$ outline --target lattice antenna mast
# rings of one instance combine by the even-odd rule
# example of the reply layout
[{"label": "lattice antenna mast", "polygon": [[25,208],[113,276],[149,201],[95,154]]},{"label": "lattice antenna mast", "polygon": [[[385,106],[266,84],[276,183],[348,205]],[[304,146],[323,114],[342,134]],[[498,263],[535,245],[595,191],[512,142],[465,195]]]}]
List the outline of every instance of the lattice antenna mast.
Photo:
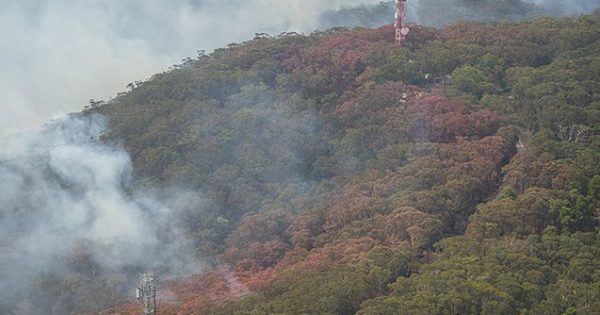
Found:
[{"label": "lattice antenna mast", "polygon": [[406,38],[410,31],[406,21],[406,0],[395,0],[396,4],[396,11],[395,24],[396,34],[395,38],[396,42],[399,47],[404,47],[406,42]]},{"label": "lattice antenna mast", "polygon": [[156,298],[157,284],[156,277],[154,273],[145,273],[141,275],[139,286],[136,290],[136,298],[144,303],[144,308],[143,315],[156,315]]}]

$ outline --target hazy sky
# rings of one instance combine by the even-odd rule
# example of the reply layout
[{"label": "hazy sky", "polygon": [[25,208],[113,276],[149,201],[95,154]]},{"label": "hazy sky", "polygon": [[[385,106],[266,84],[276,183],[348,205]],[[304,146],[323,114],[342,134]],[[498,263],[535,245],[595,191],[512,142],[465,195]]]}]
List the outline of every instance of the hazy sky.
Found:
[{"label": "hazy sky", "polygon": [[[181,61],[184,57],[195,57],[198,50],[211,50],[231,43],[251,39],[256,32],[275,34],[285,31],[311,32],[317,28],[319,15],[324,11],[360,3],[375,4],[381,0],[0,0],[0,132],[0,137],[8,133],[37,127],[58,114],[82,110],[90,99],[105,100],[124,90],[129,82],[145,79]],[[527,0],[561,12],[582,13],[598,6],[599,0]],[[420,2],[413,0],[415,7]]]},{"label": "hazy sky", "polygon": [[0,135],[39,126],[56,114],[81,110],[90,99],[107,99],[124,90],[127,83],[147,78],[153,74],[180,62],[184,57],[195,57],[198,50],[209,50],[252,38],[255,32],[264,32],[275,34],[289,30],[309,32],[316,28],[319,13],[345,5],[364,3],[376,3],[380,0],[129,0],[0,0],[0,92]]}]

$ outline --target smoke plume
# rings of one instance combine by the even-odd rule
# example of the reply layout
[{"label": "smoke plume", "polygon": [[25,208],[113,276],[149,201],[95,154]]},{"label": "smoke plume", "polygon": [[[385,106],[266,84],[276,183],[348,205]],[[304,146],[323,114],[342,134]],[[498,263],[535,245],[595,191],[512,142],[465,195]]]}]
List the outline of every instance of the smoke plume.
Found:
[{"label": "smoke plume", "polygon": [[108,0],[88,1],[66,0],[0,0],[0,60],[0,94],[4,97],[0,103],[0,133],[34,128],[56,114],[81,110],[89,99],[108,99],[124,89],[128,83],[146,78],[180,62],[183,58],[196,56],[198,50],[212,50],[232,42],[247,41],[260,32],[276,34],[286,31],[311,32],[319,26],[319,14],[324,11],[361,3],[377,3],[378,0],[226,0],[175,0],[171,1],[143,0]]},{"label": "smoke plume", "polygon": [[[105,127],[105,120],[100,116],[81,117],[69,116],[51,123],[38,132],[5,139],[0,154],[0,250],[0,272],[3,276],[0,289],[4,296],[0,301],[0,314],[61,314],[61,311],[78,310],[77,306],[68,306],[53,295],[66,288],[89,287],[93,282],[101,291],[112,287],[119,295],[130,288],[138,270],[157,269],[174,276],[200,270],[202,264],[191,255],[193,248],[183,232],[176,228],[178,213],[191,205],[201,207],[204,201],[196,194],[172,190],[167,199],[159,203],[154,193],[133,190],[131,182],[131,164],[128,154],[120,148],[101,144],[99,139]],[[74,291],[66,295],[86,301]],[[54,280],[53,285],[41,281],[49,277]],[[99,308],[105,307],[102,298],[98,298]],[[39,292],[34,291],[41,286],[47,290]],[[55,305],[62,305],[56,310],[50,310]],[[70,279],[71,283],[65,284],[63,279]],[[80,294],[95,294],[93,291]],[[73,283],[73,279],[78,279],[79,283]]]}]

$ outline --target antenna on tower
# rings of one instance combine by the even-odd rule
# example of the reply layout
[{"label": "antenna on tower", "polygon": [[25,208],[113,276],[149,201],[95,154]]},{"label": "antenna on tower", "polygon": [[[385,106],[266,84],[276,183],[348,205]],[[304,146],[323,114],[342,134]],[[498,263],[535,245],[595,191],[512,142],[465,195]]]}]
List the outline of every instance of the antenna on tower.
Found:
[{"label": "antenna on tower", "polygon": [[409,34],[410,30],[406,22],[406,0],[395,0],[396,4],[396,10],[395,25],[396,33],[395,38],[396,42],[399,47],[404,47],[406,40],[407,35]]},{"label": "antenna on tower", "polygon": [[156,315],[156,298],[157,284],[156,277],[154,273],[145,273],[141,275],[140,280],[139,286],[136,290],[136,298],[144,303],[144,308],[143,315]]}]

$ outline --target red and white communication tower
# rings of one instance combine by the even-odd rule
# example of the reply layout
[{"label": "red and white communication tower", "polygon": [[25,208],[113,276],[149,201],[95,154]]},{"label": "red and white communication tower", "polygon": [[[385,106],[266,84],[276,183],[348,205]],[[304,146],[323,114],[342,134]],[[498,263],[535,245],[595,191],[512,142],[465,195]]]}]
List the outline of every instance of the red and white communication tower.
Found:
[{"label": "red and white communication tower", "polygon": [[396,43],[401,47],[405,46],[406,38],[410,30],[406,22],[406,0],[395,0],[396,4],[396,16],[395,20],[396,36]]}]

